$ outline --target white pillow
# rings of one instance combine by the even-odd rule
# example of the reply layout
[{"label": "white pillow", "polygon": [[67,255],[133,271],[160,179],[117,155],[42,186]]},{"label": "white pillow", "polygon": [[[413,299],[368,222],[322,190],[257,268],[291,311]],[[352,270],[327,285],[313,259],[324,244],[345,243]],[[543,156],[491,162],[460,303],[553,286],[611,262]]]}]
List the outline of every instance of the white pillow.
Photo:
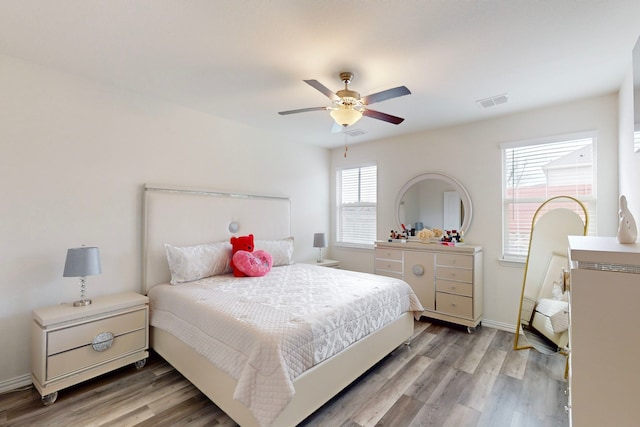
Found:
[{"label": "white pillow", "polygon": [[263,250],[269,253],[273,259],[273,266],[289,265],[294,263],[293,255],[294,247],[294,237],[289,237],[277,240],[254,240],[254,246],[255,250]]},{"label": "white pillow", "polygon": [[214,242],[195,246],[185,247],[175,247],[168,244],[164,244],[171,276],[170,284],[174,285],[201,279],[207,277],[231,272],[230,264],[232,248],[230,242]]}]

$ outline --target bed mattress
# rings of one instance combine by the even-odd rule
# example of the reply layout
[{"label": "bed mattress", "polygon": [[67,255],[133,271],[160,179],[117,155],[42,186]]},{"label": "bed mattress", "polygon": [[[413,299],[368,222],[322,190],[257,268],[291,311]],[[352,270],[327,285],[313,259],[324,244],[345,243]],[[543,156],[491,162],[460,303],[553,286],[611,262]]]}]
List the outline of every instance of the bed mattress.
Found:
[{"label": "bed mattress", "polygon": [[151,325],[169,332],[201,354],[237,381],[234,397],[250,409],[261,425],[269,425],[286,406],[294,394],[293,380],[304,371],[343,350],[356,341],[390,323],[404,313],[411,310],[418,319],[423,310],[417,297],[404,281],[388,277],[295,263],[294,265],[275,267],[265,277],[238,278],[228,275],[215,276],[197,281],[173,286],[168,284],[154,286],[149,292]]}]

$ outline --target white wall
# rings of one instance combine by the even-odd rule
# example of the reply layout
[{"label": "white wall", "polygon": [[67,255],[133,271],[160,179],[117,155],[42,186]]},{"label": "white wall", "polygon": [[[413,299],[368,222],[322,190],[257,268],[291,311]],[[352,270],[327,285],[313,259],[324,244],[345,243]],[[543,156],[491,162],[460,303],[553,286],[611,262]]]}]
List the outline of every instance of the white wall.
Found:
[{"label": "white wall", "polygon": [[317,253],[312,246],[313,232],[329,231],[329,152],[325,149],[277,139],[253,128],[85,80],[0,55],[0,190],[1,198],[0,295],[0,385],[23,381],[29,372],[30,318],[32,309],[79,298],[77,279],[61,277],[67,248],[84,244],[100,246],[103,273],[87,279],[89,297],[127,290],[139,291],[141,287],[141,190],[144,183],[172,184],[226,190],[291,196],[292,233],[296,239],[296,260],[315,259]]},{"label": "white wall", "polygon": [[633,148],[634,130],[634,105],[633,74],[630,64],[628,73],[627,73],[621,87],[619,94],[619,122],[620,126],[619,135],[619,169],[620,175],[619,186],[620,194],[626,196],[628,202],[628,206],[632,213],[636,221],[636,225],[640,227],[640,153],[635,153]]},{"label": "white wall", "polygon": [[[599,235],[615,236],[617,228],[617,200],[618,188],[617,159],[618,129],[617,98],[615,94],[607,95],[469,124],[435,130],[388,140],[353,145],[349,147],[348,156],[344,159],[342,147],[331,151],[332,167],[375,161],[378,166],[378,236],[385,239],[390,229],[397,229],[398,225],[394,223],[394,205],[397,193],[406,181],[424,172],[443,172],[459,180],[469,191],[473,205],[473,220],[466,237],[467,243],[482,245],[484,249],[484,309],[485,323],[511,330],[516,323],[523,272],[521,267],[508,266],[500,263],[502,226],[501,209],[501,143],[595,130],[597,134],[597,163],[598,211],[597,220]],[[346,268],[373,273],[373,250],[355,250],[333,247],[332,257],[339,259]],[[335,200],[335,172],[332,172],[332,200]],[[332,219],[336,209],[332,208]]]}]

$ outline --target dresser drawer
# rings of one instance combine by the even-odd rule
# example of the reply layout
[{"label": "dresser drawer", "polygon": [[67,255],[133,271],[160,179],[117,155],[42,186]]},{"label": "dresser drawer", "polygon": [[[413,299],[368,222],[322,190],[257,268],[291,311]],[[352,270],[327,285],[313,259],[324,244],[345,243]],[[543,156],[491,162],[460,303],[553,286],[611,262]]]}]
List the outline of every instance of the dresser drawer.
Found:
[{"label": "dresser drawer", "polygon": [[376,249],[375,250],[375,258],[378,259],[384,259],[389,260],[402,261],[402,251],[398,250],[388,249],[382,249],[378,248]]},{"label": "dresser drawer", "polygon": [[463,282],[472,283],[473,279],[473,271],[470,269],[453,268],[449,267],[437,266],[436,269],[436,278],[441,279],[453,281],[459,281]]},{"label": "dresser drawer", "polygon": [[403,276],[401,272],[396,272],[381,270],[376,270],[375,274],[394,278],[403,280]]},{"label": "dresser drawer", "polygon": [[47,336],[47,354],[51,355],[87,345],[92,343],[95,336],[103,332],[111,332],[115,337],[139,329],[144,329],[147,321],[147,309],[145,308],[111,317],[93,321],[49,332]]},{"label": "dresser drawer", "polygon": [[473,266],[473,257],[466,255],[441,254],[437,254],[436,263],[437,265],[442,266],[465,268],[471,269]]},{"label": "dresser drawer", "polygon": [[396,261],[384,259],[375,259],[375,268],[376,272],[381,271],[385,271],[394,272],[402,274],[402,261]]},{"label": "dresser drawer", "polygon": [[436,311],[453,316],[473,319],[473,307],[472,298],[463,296],[440,292],[436,292]]},{"label": "dresser drawer", "polygon": [[454,281],[442,280],[438,279],[436,282],[436,291],[465,296],[469,297],[473,296],[473,285],[470,283],[458,282]]},{"label": "dresser drawer", "polygon": [[103,351],[96,351],[91,344],[53,355],[47,358],[47,381],[94,366],[99,364],[137,351],[146,349],[146,329],[139,330],[114,337],[112,346]]}]

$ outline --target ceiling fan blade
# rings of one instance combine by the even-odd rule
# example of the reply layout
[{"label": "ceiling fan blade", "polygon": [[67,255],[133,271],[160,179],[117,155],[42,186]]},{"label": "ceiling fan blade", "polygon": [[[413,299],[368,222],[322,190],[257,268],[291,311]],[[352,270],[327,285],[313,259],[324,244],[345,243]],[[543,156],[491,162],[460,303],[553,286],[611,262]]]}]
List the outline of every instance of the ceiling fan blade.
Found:
[{"label": "ceiling fan blade", "polygon": [[336,101],[340,99],[336,94],[318,81],[316,80],[304,80],[304,82],[308,84],[322,93],[326,96],[333,101]]},{"label": "ceiling fan blade", "polygon": [[307,108],[278,112],[278,114],[282,115],[286,115],[300,113],[312,111],[327,110],[327,107],[309,107],[311,108]]},{"label": "ceiling fan blade", "polygon": [[363,115],[369,117],[387,122],[398,125],[404,121],[404,118],[402,118],[377,111],[367,109],[363,113]]},{"label": "ceiling fan blade", "polygon": [[406,95],[411,94],[410,90],[404,86],[400,86],[398,87],[379,92],[363,97],[362,100],[365,105],[369,105],[374,103],[383,101],[389,99]]}]

